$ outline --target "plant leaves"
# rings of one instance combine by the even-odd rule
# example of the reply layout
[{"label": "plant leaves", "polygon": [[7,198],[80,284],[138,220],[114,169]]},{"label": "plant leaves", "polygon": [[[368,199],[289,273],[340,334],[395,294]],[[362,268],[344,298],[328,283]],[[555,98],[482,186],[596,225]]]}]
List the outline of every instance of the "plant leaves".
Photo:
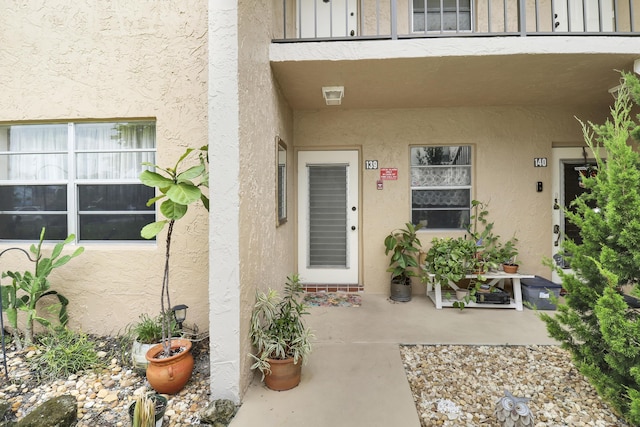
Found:
[{"label": "plant leaves", "polygon": [[147,186],[151,187],[155,187],[159,188],[168,187],[174,184],[172,180],[161,175],[155,172],[150,171],[146,170],[140,174],[139,178],[142,183]]},{"label": "plant leaves", "polygon": [[168,222],[167,220],[162,220],[145,225],[141,230],[140,234],[143,238],[147,239],[151,239],[155,237],[164,227]]},{"label": "plant leaves", "polygon": [[166,193],[170,200],[176,203],[183,205],[188,205],[200,199],[201,195],[201,190],[197,187],[191,183],[182,182],[182,183],[172,185],[167,191]]},{"label": "plant leaves", "polygon": [[181,218],[186,214],[188,207],[187,205],[176,203],[171,200],[166,200],[161,204],[160,211],[167,219],[172,220],[177,220]]}]

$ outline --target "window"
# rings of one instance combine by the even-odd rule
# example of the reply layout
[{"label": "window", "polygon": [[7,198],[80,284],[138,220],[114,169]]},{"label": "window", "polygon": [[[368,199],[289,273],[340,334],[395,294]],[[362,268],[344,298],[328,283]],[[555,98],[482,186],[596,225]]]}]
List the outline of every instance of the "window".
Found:
[{"label": "window", "polygon": [[154,189],[141,184],[138,177],[143,168],[142,162],[155,163],[155,122],[138,121],[111,123],[68,123],[13,125],[0,125],[0,239],[17,240],[37,240],[42,227],[47,227],[46,239],[61,240],[74,233],[80,241],[141,240],[140,230],[145,224],[155,221],[155,206],[146,207],[147,200],[154,196]]},{"label": "window", "polygon": [[277,146],[276,162],[277,172],[276,188],[277,192],[276,196],[277,200],[277,226],[284,224],[287,220],[287,146],[280,138],[276,138]]},{"label": "window", "polygon": [[471,146],[433,146],[429,147],[411,147],[411,196],[412,224],[422,223],[426,229],[465,229],[469,223],[471,199]]},{"label": "window", "polygon": [[471,0],[413,0],[413,32],[439,31],[471,31]]}]

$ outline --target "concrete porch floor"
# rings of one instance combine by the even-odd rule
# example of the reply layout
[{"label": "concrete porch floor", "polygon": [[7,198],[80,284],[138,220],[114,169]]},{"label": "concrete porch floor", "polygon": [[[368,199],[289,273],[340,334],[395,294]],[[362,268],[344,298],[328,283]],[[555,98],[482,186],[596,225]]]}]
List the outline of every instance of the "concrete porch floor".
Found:
[{"label": "concrete porch floor", "polygon": [[398,344],[492,344],[496,345],[557,344],[547,334],[546,327],[533,310],[493,309],[475,308],[462,311],[452,308],[436,310],[431,300],[422,295],[414,295],[412,301],[405,303],[396,303],[389,300],[387,295],[363,293],[361,307],[311,307],[307,323],[314,331],[316,338],[311,356],[303,368],[301,384],[292,390],[281,392],[271,391],[262,384],[257,373],[230,427],[266,426],[343,427],[386,426],[419,427],[420,423],[399,353]]}]

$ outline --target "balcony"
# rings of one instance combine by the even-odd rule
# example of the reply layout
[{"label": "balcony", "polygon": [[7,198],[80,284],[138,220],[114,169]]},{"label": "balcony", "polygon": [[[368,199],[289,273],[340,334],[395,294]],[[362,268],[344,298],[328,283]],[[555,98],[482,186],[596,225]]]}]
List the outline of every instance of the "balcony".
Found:
[{"label": "balcony", "polygon": [[423,38],[441,37],[506,36],[545,36],[588,35],[627,36],[640,34],[640,0],[283,0],[281,34],[274,38],[274,42],[294,42],[310,41]]},{"label": "balcony", "polygon": [[[619,84],[619,70],[640,72],[640,0],[282,0],[282,20],[277,27],[280,34],[274,34],[270,48],[271,67],[287,101],[294,110],[431,108],[535,105],[573,108],[588,105],[605,113],[613,100],[608,90]],[[345,90],[341,107],[327,106],[321,92],[322,86],[343,86]]]}]

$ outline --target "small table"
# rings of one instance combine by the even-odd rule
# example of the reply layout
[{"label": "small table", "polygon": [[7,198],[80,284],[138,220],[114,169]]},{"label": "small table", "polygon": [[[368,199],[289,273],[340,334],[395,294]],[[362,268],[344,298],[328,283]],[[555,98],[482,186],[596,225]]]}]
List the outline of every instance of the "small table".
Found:
[{"label": "small table", "polygon": [[[500,308],[514,308],[518,311],[523,311],[521,283],[519,279],[526,278],[534,278],[534,275],[518,274],[508,274],[501,271],[484,273],[480,275],[476,274],[469,274],[464,277],[468,279],[476,279],[479,275],[487,279],[486,283],[491,287],[496,286],[504,290],[504,279],[511,279],[514,296],[509,304],[497,304],[479,303],[473,302],[465,303],[465,307]],[[447,298],[443,299],[441,287],[441,283],[434,283],[434,274],[428,273],[429,279],[427,282],[427,295],[434,303],[437,309],[442,309],[442,307],[452,307],[456,299],[454,298]],[[454,291],[460,288],[454,283],[449,280],[449,285]]]}]

